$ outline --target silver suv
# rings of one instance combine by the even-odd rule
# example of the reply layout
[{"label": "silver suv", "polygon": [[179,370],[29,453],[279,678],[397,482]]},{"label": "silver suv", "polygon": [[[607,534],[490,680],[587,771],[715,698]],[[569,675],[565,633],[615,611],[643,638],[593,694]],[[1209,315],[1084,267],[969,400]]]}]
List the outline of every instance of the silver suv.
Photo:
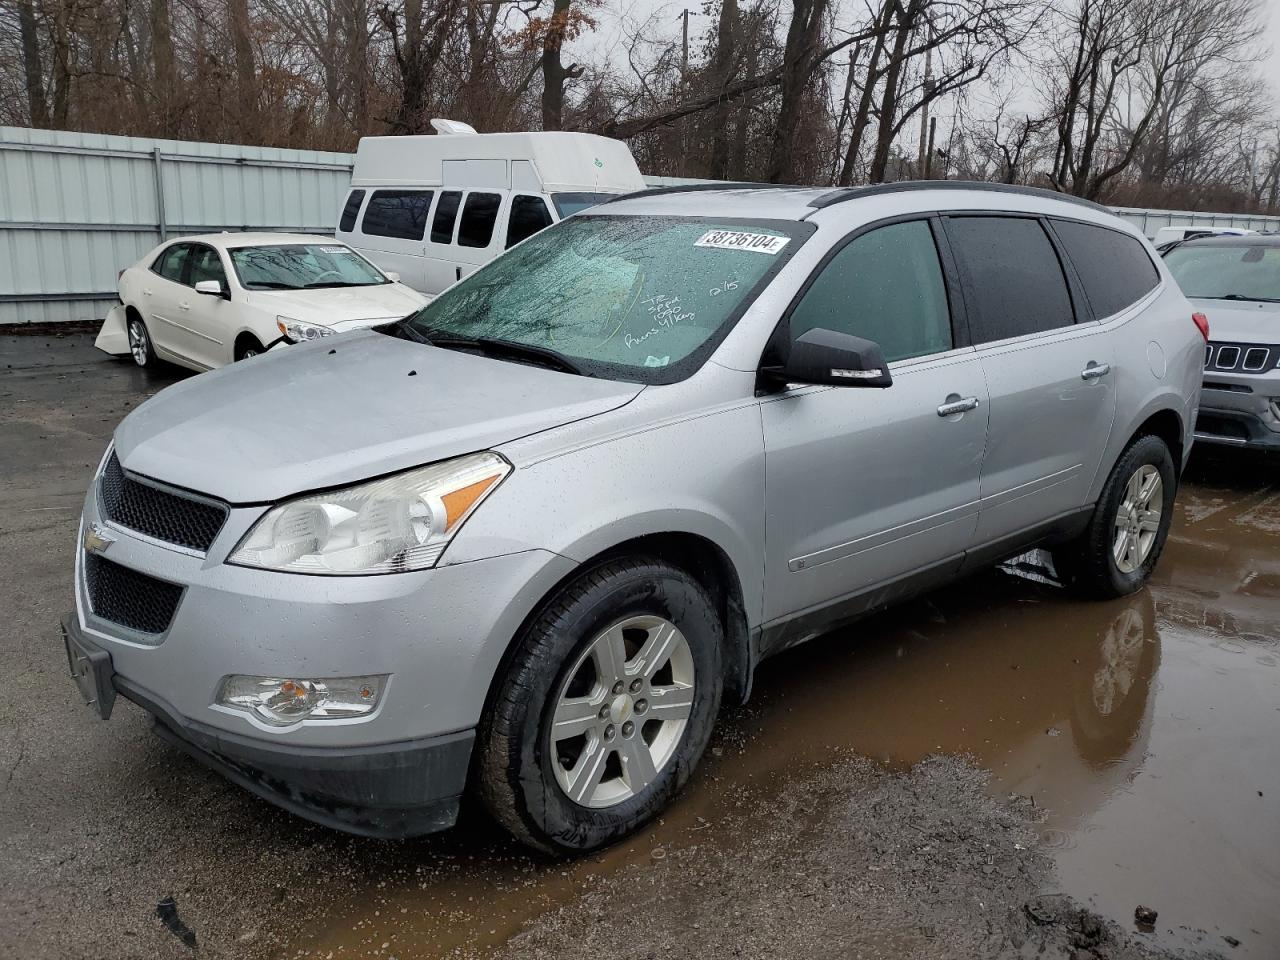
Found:
[{"label": "silver suv", "polygon": [[535,235],[401,322],[308,344],[179,383],[137,408],[118,428],[86,499],[76,560],[76,611],[64,621],[71,672],[104,718],[119,694],[154,714],[157,733],[250,790],[300,815],[355,833],[398,837],[449,827],[468,788],[519,839],[549,852],[583,851],[615,841],[660,812],[693,773],[723,700],[744,700],[760,660],[858,616],[1039,544],[1053,548],[1060,573],[1084,592],[1109,598],[1139,589],[1161,554],[1198,401],[1204,345],[1188,303],[1142,236],[1097,206],[1038,191],[983,185],[921,183],[858,189],[737,188],[656,190],[601,206]]},{"label": "silver suv", "polygon": [[1189,240],[1175,244],[1164,255],[1169,270],[1207,322],[1210,339],[1205,351],[1203,391],[1195,436],[1206,443],[1280,451],[1280,235],[1253,235]]}]

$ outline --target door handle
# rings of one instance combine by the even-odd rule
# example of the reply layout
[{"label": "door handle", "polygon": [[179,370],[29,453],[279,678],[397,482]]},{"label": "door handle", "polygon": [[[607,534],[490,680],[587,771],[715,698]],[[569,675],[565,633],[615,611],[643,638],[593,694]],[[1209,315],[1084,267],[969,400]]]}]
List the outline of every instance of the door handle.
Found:
[{"label": "door handle", "polygon": [[1110,366],[1106,363],[1100,363],[1090,362],[1081,373],[1081,379],[1086,381],[1095,380],[1107,375],[1110,371]]},{"label": "door handle", "polygon": [[149,289],[145,289],[142,291],[145,296],[152,296],[152,291]]},{"label": "door handle", "polygon": [[181,310],[185,311],[189,311],[190,307],[189,303],[185,302],[182,302],[178,305]]},{"label": "door handle", "polygon": [[937,415],[944,418],[971,411],[979,405],[978,397],[959,398],[956,394],[951,394],[944,403],[937,408]]}]

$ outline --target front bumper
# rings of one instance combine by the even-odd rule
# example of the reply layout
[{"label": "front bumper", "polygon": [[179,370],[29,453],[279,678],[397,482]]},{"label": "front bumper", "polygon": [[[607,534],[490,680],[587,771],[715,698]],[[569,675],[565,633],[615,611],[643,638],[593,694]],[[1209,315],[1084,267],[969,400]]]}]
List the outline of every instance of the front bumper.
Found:
[{"label": "front bumper", "polygon": [[1206,370],[1195,434],[1196,442],[1257,449],[1280,450],[1280,376],[1272,374],[1258,375],[1234,375]]},{"label": "front bumper", "polygon": [[151,713],[156,734],[243,788],[291,812],[326,826],[363,836],[397,838],[443,830],[454,824],[466,780],[474,738],[474,729],[412,741],[353,748],[299,747],[228,733],[181,716],[159,696],[114,673],[109,654],[86,637],[73,614],[64,618],[62,626],[74,674],[77,660],[94,660],[93,683],[80,685],[101,715],[108,716],[117,693]]}]

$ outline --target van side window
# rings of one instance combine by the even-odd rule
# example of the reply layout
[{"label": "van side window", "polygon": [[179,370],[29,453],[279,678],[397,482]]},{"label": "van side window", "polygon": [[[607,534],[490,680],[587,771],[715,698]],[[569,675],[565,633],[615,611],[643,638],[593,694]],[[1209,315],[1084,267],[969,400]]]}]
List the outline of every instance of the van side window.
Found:
[{"label": "van side window", "polygon": [[365,194],[365,190],[353,190],[347,198],[341,213],[339,224],[339,232],[350,232],[354,229],[357,216]]},{"label": "van side window", "polygon": [[436,209],[431,232],[431,242],[435,243],[448,244],[452,242],[454,227],[462,195],[460,191],[447,191],[441,193]]},{"label": "van side window", "polygon": [[399,190],[375,190],[372,195],[364,212],[361,229],[366,235],[411,240],[423,240],[427,217],[433,195],[433,191]]},{"label": "van side window", "polygon": [[946,230],[957,258],[968,306],[971,334],[975,345],[1071,326],[1074,322],[1072,302],[1059,258],[1041,223],[1034,218],[957,216],[946,219]]},{"label": "van side window", "polygon": [[789,319],[792,339],[819,326],[869,339],[879,344],[889,362],[947,351],[954,346],[945,283],[930,225],[922,219],[879,227],[851,241],[831,259],[811,284]]},{"label": "van side window", "polygon": [[552,224],[551,215],[542,197],[523,195],[515,195],[512,199],[505,247],[509,248]]},{"label": "van side window", "polygon": [[484,248],[489,247],[501,202],[501,194],[473,193],[468,194],[463,210],[458,235],[458,244],[462,246]]},{"label": "van side window", "polygon": [[1097,318],[1103,318],[1116,314],[1139,300],[1159,284],[1159,273],[1143,245],[1135,238],[1115,230],[1074,221],[1054,220],[1053,227],[1080,277],[1085,293]]}]

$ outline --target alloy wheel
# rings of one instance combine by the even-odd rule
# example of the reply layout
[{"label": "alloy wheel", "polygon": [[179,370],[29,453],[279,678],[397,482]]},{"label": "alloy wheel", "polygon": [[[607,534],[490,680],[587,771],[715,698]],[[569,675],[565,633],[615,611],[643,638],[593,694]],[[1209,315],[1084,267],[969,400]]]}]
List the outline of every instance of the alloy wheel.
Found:
[{"label": "alloy wheel", "polygon": [[1153,464],[1143,464],[1132,475],[1126,485],[1124,495],[1117,510],[1113,546],[1113,555],[1117,568],[1123,573],[1134,573],[1150,555],[1157,538],[1163,509],[1163,483],[1159,470]]},{"label": "alloy wheel", "polygon": [[148,336],[141,322],[137,320],[131,320],[128,325],[128,339],[130,352],[137,365],[146,366],[149,351]]},{"label": "alloy wheel", "polygon": [[630,617],[606,629],[591,642],[568,673],[556,697],[548,737],[552,767],[560,787],[573,802],[592,808],[610,807],[633,797],[655,780],[675,754],[691,716],[695,689],[694,661],[687,639],[673,623],[659,616],[647,615]]}]

